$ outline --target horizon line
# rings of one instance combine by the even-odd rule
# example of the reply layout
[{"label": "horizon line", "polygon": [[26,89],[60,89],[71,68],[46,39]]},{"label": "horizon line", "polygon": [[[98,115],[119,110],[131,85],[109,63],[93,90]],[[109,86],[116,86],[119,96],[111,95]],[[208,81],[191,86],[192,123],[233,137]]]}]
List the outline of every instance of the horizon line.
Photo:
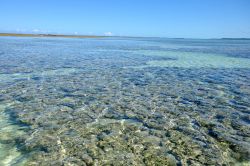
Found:
[{"label": "horizon line", "polygon": [[250,40],[250,38],[248,37],[220,37],[216,38],[216,37],[207,38],[189,37],[168,37],[150,36],[138,36],[114,35],[93,35],[75,34],[66,34],[48,33],[23,33],[5,32],[0,32],[0,37],[5,37],[3,36],[10,37],[52,37],[77,38],[92,38],[109,37],[116,37],[133,38],[159,38],[176,39],[204,39],[211,40],[215,39],[216,40],[222,39],[229,40]]}]

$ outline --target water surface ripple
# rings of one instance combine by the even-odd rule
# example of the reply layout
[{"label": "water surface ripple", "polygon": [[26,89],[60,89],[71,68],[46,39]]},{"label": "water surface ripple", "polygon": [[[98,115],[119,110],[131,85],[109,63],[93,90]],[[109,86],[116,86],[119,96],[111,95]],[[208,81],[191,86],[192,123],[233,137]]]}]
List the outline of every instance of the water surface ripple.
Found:
[{"label": "water surface ripple", "polygon": [[28,38],[0,37],[0,165],[150,165],[249,165],[250,139],[250,40],[209,40],[187,39],[133,38],[74,39],[52,38]]}]

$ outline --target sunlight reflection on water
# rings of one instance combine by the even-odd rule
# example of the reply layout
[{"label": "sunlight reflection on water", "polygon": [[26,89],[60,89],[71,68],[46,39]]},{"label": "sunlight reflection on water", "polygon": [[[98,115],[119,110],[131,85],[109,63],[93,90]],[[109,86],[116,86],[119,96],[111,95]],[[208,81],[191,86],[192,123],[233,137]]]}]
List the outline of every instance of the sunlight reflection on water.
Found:
[{"label": "sunlight reflection on water", "polygon": [[244,41],[177,39],[137,38],[72,39],[34,38],[2,38],[0,40],[0,120],[1,125],[0,134],[0,164],[11,164],[16,162],[20,165],[30,164],[55,165],[63,164],[68,165],[92,164],[101,165],[109,164],[132,165],[171,165],[186,164],[203,165],[207,164],[216,165],[242,163],[249,163],[249,154],[250,144],[249,137],[250,121],[249,117],[250,107],[250,59],[250,41]]}]

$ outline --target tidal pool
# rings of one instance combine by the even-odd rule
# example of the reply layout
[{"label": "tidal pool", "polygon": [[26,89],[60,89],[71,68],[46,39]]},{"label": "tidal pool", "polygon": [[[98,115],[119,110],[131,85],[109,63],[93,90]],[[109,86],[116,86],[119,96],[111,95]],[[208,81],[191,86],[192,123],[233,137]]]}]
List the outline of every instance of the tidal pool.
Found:
[{"label": "tidal pool", "polygon": [[0,37],[0,165],[20,166],[27,165],[174,165],[249,165],[250,159],[250,45],[250,40],[208,40],[186,39],[142,38],[102,38],[94,39],[28,38]]}]

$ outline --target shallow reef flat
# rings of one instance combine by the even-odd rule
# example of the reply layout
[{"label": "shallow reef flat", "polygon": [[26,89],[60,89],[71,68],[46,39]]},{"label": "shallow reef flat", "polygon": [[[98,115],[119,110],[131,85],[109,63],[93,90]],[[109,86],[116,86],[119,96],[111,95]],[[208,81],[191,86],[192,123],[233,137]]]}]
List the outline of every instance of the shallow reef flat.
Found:
[{"label": "shallow reef flat", "polygon": [[214,40],[163,39],[131,38],[70,39],[38,38],[5,38],[0,38],[0,125],[0,165],[127,165],[196,165],[249,165],[250,141],[250,80],[250,41]]},{"label": "shallow reef flat", "polygon": [[147,62],[148,65],[154,67],[169,67],[188,68],[239,68],[250,68],[250,58],[230,57],[217,54],[193,52],[170,51],[143,51],[142,54],[150,56],[159,56],[164,57],[167,59],[165,60],[154,60]]}]

